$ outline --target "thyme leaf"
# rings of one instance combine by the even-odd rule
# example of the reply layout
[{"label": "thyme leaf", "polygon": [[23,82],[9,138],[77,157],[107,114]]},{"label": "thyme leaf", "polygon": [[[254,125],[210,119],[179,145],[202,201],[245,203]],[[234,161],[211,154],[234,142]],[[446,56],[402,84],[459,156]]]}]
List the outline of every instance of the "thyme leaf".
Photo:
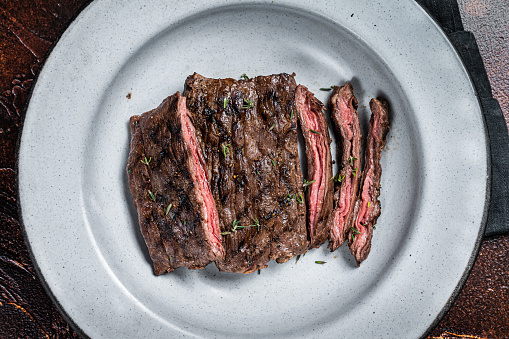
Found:
[{"label": "thyme leaf", "polygon": [[148,160],[147,161],[146,155],[143,160],[139,160],[144,164],[147,165],[149,165],[150,162],[152,158],[150,156]]},{"label": "thyme leaf", "polygon": [[225,109],[227,105],[227,100],[226,96],[223,100],[223,108]]},{"label": "thyme leaf", "polygon": [[245,74],[247,73],[244,73],[239,77],[245,80],[249,80],[249,77]]},{"label": "thyme leaf", "polygon": [[292,120],[294,116],[294,112],[292,108],[290,115],[290,117]]},{"label": "thyme leaf", "polygon": [[155,203],[156,199],[153,193],[149,190],[148,189],[148,193],[151,199],[152,199]]},{"label": "thyme leaf", "polygon": [[358,159],[352,156],[350,156],[349,160],[352,167],[354,166],[353,163],[354,160],[356,160]]},{"label": "thyme leaf", "polygon": [[355,178],[356,174],[356,173],[358,169],[358,168],[354,168],[354,170],[352,172]]},{"label": "thyme leaf", "polygon": [[250,100],[245,98],[243,98],[244,102],[244,105],[241,107],[244,109],[246,109],[254,107],[254,103]]},{"label": "thyme leaf", "polygon": [[323,88],[320,88],[321,91],[331,91],[333,88],[333,86],[329,87]]},{"label": "thyme leaf", "polygon": [[341,174],[338,174],[338,177],[334,179],[335,182],[340,183],[345,179],[345,175],[341,176]]},{"label": "thyme leaf", "polygon": [[303,188],[305,188],[309,186],[315,182],[317,180],[308,181],[305,179],[304,178]]},{"label": "thyme leaf", "polygon": [[320,134],[322,133],[311,129],[309,129],[309,131],[315,134]]},{"label": "thyme leaf", "polygon": [[227,157],[227,153],[229,154],[230,152],[229,147],[232,145],[228,144],[223,144],[222,147],[222,152],[225,158]]},{"label": "thyme leaf", "polygon": [[303,203],[303,198],[302,193],[298,193],[300,194],[296,197],[297,202],[301,204]]},{"label": "thyme leaf", "polygon": [[168,214],[173,205],[170,203],[167,208],[166,211],[165,215],[169,215]]},{"label": "thyme leaf", "polygon": [[352,235],[352,241],[355,241],[356,235],[361,233],[360,232],[360,231],[355,228],[356,227],[351,227]]},{"label": "thyme leaf", "polygon": [[274,125],[273,123],[269,129],[269,131],[271,131],[276,127],[276,123],[274,123]]},{"label": "thyme leaf", "polygon": [[318,260],[314,262],[317,264],[324,264],[327,262],[325,261],[320,261]]},{"label": "thyme leaf", "polygon": [[276,167],[275,161],[272,159],[271,158],[271,162],[274,167]]},{"label": "thyme leaf", "polygon": [[254,224],[249,226],[252,227],[256,227],[258,231],[261,229],[261,226],[259,221],[258,218],[254,218],[253,220]]},{"label": "thyme leaf", "polygon": [[301,255],[299,255],[301,254],[297,255],[295,263],[297,264],[299,260]]}]

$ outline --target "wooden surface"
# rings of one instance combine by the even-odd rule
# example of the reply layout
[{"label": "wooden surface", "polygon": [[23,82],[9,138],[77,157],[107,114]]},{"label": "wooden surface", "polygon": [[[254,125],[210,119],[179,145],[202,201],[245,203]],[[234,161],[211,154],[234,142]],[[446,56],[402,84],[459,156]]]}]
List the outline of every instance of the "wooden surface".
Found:
[{"label": "wooden surface", "polygon": [[[16,143],[23,119],[23,109],[38,69],[52,44],[60,36],[76,14],[87,4],[87,0],[67,1],[37,0],[0,1],[0,255],[0,338],[71,338],[77,336],[60,314],[45,292],[37,276],[25,245],[17,208],[16,193]],[[509,338],[509,236],[500,236],[483,241],[480,253],[470,276],[450,310],[429,335],[436,338]],[[458,0],[465,30],[473,31],[477,39],[495,96],[501,104],[505,118],[509,123],[509,2],[505,0]]]}]

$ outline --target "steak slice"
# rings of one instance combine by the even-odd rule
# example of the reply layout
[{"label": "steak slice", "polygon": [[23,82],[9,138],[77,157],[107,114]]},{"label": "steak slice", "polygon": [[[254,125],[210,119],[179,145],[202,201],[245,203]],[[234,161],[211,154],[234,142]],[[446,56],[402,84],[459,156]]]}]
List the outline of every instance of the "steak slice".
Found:
[{"label": "steak slice", "polygon": [[207,174],[204,165],[204,159],[199,145],[196,140],[195,133],[186,104],[186,99],[178,92],[163,101],[156,109],[130,118],[131,137],[130,150],[127,167],[129,185],[138,214],[141,232],[144,238],[157,275],[172,271],[178,267],[185,266],[192,269],[202,268],[211,262],[223,257],[224,250],[221,244],[218,215],[211,193]]},{"label": "steak slice", "polygon": [[361,183],[361,189],[360,194],[355,204],[354,212],[352,218],[352,226],[349,233],[348,242],[351,252],[354,255],[358,265],[367,258],[371,248],[371,240],[374,226],[381,212],[381,206],[378,200],[380,192],[380,182],[382,171],[380,162],[382,150],[385,147],[386,137],[389,131],[388,104],[384,99],[372,99],[370,102],[370,108],[372,112],[366,144],[365,161]]},{"label": "steak slice", "polygon": [[193,120],[198,141],[203,146],[204,158],[212,192],[218,211],[225,252],[225,258],[216,260],[217,267],[222,271],[249,273],[266,267],[268,262],[273,259],[280,263],[306,251],[307,247],[306,214],[305,204],[298,202],[302,200],[302,174],[300,168],[297,143],[297,115],[295,111],[294,95],[296,85],[293,75],[283,74],[257,77],[245,80],[207,78],[195,73],[187,78],[184,93],[187,99],[188,109],[194,113]]},{"label": "steak slice", "polygon": [[329,248],[334,251],[343,244],[347,237],[350,230],[349,221],[356,201],[359,183],[361,162],[361,151],[362,135],[357,110],[357,100],[353,93],[353,88],[351,84],[347,82],[344,86],[339,87],[335,86],[330,100],[331,114],[331,118],[335,132],[338,137],[338,159],[341,159],[338,177],[334,179],[336,184],[334,196],[334,208],[331,228],[329,236]]},{"label": "steak slice", "polygon": [[323,112],[324,105],[318,100],[314,96],[305,86],[300,85],[296,88],[295,95],[295,100],[303,135],[304,136],[308,169],[307,178],[309,179],[304,184],[306,187],[306,199],[308,211],[308,229],[310,241],[309,248],[318,248],[325,242],[329,234],[333,204],[333,183],[330,179],[332,176],[332,168],[330,146],[331,140],[329,136],[327,124]]}]

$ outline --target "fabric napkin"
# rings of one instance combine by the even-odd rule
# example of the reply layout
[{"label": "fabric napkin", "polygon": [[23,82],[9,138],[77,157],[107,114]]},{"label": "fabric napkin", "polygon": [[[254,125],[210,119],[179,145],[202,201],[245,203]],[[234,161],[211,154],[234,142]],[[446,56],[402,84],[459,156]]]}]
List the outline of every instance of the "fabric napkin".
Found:
[{"label": "fabric napkin", "polygon": [[493,98],[491,86],[474,36],[471,32],[465,31],[462,24],[459,8],[456,0],[416,0],[438,22],[446,33],[462,59],[466,68],[470,74],[477,92],[483,112],[488,132],[491,152],[491,197],[485,234],[486,237],[509,233],[509,138],[508,129],[501,109],[497,100]]}]

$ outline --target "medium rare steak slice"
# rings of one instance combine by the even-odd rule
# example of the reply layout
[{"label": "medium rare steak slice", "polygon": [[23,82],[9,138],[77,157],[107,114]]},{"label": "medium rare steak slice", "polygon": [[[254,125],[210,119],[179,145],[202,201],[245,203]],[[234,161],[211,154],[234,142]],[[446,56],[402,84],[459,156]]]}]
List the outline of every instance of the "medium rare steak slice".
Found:
[{"label": "medium rare steak slice", "polygon": [[307,179],[304,183],[306,190],[306,199],[308,211],[308,229],[310,241],[309,248],[317,248],[325,242],[329,234],[333,204],[333,188],[334,183],[329,179],[332,177],[332,168],[330,146],[331,140],[329,136],[328,129],[323,110],[323,104],[318,100],[314,96],[306,87],[300,85],[296,88],[295,95],[295,100],[303,135],[304,136],[308,168]]},{"label": "medium rare steak slice", "polygon": [[262,76],[244,80],[206,78],[196,73],[187,78],[184,92],[189,110],[193,113],[194,124],[198,141],[203,147],[207,173],[218,211],[225,252],[224,260],[217,260],[216,264],[221,271],[249,273],[265,267],[271,259],[281,263],[307,250],[306,209],[303,200],[302,180],[297,145],[297,115],[295,111],[294,96],[296,84],[293,76],[286,74]]},{"label": "medium rare steak slice", "polygon": [[347,82],[344,86],[339,87],[335,86],[330,100],[331,114],[331,118],[334,130],[338,138],[338,159],[340,159],[340,170],[338,175],[334,180],[336,184],[334,196],[334,205],[333,218],[329,238],[329,248],[334,251],[343,244],[347,237],[350,230],[349,221],[354,208],[358,190],[359,183],[361,162],[361,151],[362,135],[357,110],[357,101],[353,93],[353,88],[351,84]]},{"label": "medium rare steak slice", "polygon": [[140,228],[148,249],[157,275],[172,271],[178,267],[185,266],[193,269],[202,268],[211,262],[224,256],[224,250],[221,244],[218,215],[210,189],[201,149],[196,140],[195,133],[186,104],[186,99],[177,92],[163,101],[157,108],[141,115],[132,116],[130,120],[131,140],[127,169],[130,188],[138,214]]},{"label": "medium rare steak slice", "polygon": [[361,262],[367,258],[371,248],[371,240],[374,226],[381,212],[381,206],[378,200],[380,192],[380,182],[382,171],[380,162],[382,150],[385,147],[386,137],[389,131],[388,104],[384,99],[372,99],[370,102],[370,108],[372,112],[366,144],[365,158],[365,162],[361,181],[360,194],[356,202],[352,219],[352,226],[349,233],[348,242],[351,252],[355,257],[358,267]]}]

